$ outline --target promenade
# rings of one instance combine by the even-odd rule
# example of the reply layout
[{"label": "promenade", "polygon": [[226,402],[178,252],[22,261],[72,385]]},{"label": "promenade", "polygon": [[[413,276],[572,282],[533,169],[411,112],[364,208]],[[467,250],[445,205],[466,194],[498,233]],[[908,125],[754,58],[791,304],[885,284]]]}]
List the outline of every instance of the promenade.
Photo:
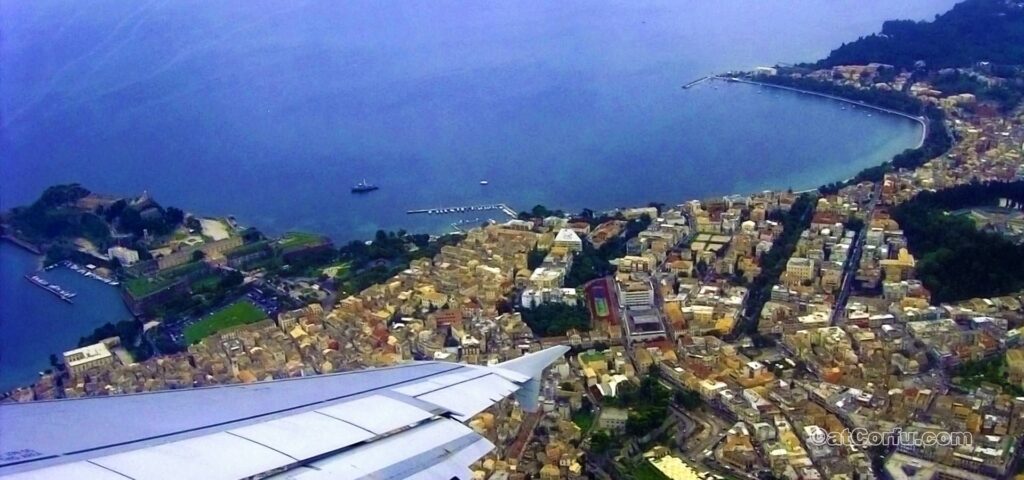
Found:
[{"label": "promenade", "polygon": [[922,128],[921,135],[917,144],[914,148],[919,148],[923,145],[928,132],[928,124],[924,117],[911,115],[906,113],[842,97],[809,90],[763,82],[754,81],[736,77],[722,76],[710,76],[709,79],[723,80],[729,82],[742,83],[752,85],[779,89],[826,98],[851,104],[857,106],[876,110],[882,112],[903,117],[914,121],[920,124]]}]

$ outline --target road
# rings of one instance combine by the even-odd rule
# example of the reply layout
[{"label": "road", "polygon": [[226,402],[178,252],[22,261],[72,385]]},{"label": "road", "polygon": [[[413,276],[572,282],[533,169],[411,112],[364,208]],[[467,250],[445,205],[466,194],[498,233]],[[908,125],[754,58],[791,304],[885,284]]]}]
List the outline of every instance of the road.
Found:
[{"label": "road", "polygon": [[805,94],[818,96],[859,106],[903,117],[918,122],[922,127],[922,132],[918,144],[913,148],[919,148],[923,146],[928,133],[928,123],[925,117],[912,115],[901,111],[894,110],[839,96],[793,87],[733,77],[723,76],[716,76],[711,79],[721,79],[730,82],[742,83],[780,89]]},{"label": "road", "polygon": [[882,182],[876,182],[868,208],[868,213],[863,226],[856,237],[850,254],[844,267],[842,284],[833,309],[830,324],[835,325],[839,324],[841,320],[845,320],[845,308],[851,292],[853,282],[860,263],[867,232],[870,227],[878,200],[881,194]]}]

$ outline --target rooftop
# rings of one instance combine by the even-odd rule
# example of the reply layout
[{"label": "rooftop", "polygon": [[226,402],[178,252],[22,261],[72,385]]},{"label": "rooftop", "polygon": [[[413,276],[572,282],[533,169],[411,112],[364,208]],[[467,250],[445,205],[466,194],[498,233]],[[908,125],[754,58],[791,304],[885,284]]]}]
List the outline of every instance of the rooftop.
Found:
[{"label": "rooftop", "polygon": [[561,229],[556,236],[554,242],[564,242],[577,243],[582,242],[580,238],[573,230],[569,229]]},{"label": "rooftop", "polygon": [[100,358],[110,357],[111,353],[105,344],[101,343],[91,345],[64,352],[64,357],[66,360],[66,364],[70,367],[93,361]]}]

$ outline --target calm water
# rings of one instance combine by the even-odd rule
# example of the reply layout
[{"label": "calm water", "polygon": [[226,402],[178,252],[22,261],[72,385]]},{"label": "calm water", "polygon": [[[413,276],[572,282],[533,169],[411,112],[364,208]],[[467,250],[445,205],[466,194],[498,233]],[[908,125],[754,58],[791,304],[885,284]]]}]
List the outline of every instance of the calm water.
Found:
[{"label": "calm water", "polygon": [[[905,119],[841,109],[835,102],[738,85],[708,84],[684,92],[679,86],[706,73],[819,58],[836,44],[876,30],[888,18],[924,19],[949,8],[954,0],[886,1],[749,0],[624,2],[468,1],[210,1],[37,0],[5,3],[0,27],[0,208],[30,202],[50,183],[79,181],[95,190],[126,194],[149,190],[165,203],[209,214],[230,214],[272,233],[295,229],[325,232],[340,240],[370,236],[377,229],[442,230],[453,218],[405,215],[406,209],[501,201],[523,210],[537,203],[567,209],[616,207],[770,188],[806,188],[850,175],[916,143],[919,127]],[[81,294],[72,308],[20,279],[33,260],[5,245],[0,269],[4,375],[26,380],[46,365],[46,354],[64,349],[97,325],[124,315],[118,300],[100,283],[70,278],[68,286]],[[383,188],[366,196],[351,195],[348,188],[363,177]]]},{"label": "calm water", "polygon": [[80,337],[91,333],[93,329],[109,321],[114,322],[132,318],[124,306],[117,289],[64,268],[53,270],[39,274],[45,279],[77,293],[73,304],[69,304],[27,281],[23,276],[36,271],[40,265],[37,257],[6,241],[0,241],[0,317],[3,327],[0,339],[0,392],[32,382],[39,371],[49,368],[49,353],[57,354],[75,347]]}]

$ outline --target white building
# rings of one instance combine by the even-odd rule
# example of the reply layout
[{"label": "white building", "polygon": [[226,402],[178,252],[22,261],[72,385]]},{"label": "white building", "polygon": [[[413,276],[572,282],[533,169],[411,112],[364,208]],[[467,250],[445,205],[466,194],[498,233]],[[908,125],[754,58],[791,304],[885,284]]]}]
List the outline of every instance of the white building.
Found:
[{"label": "white building", "polygon": [[112,258],[116,259],[120,262],[122,266],[130,266],[138,262],[140,259],[138,252],[134,250],[119,246],[108,248],[108,255]]},{"label": "white building", "polygon": [[564,228],[560,229],[553,242],[553,245],[557,247],[561,246],[566,248],[571,251],[578,252],[583,250],[582,241],[578,235],[573,230]]},{"label": "white building", "polygon": [[69,372],[74,375],[84,372],[94,367],[108,365],[113,363],[113,355],[105,344],[101,343],[91,345],[68,351],[63,354],[65,364]]},{"label": "white building", "polygon": [[548,289],[561,287],[563,281],[566,273],[564,269],[559,267],[539,267],[531,273],[529,280],[529,287],[536,289]]},{"label": "white building", "polygon": [[604,407],[601,412],[598,419],[599,428],[616,433],[624,433],[626,424],[628,417],[628,411],[624,409],[613,407]]},{"label": "white building", "polygon": [[645,280],[632,280],[624,282],[618,282],[619,304],[626,308],[650,308],[654,303],[654,292],[653,287],[649,281]]},{"label": "white building", "polygon": [[571,306],[576,306],[579,302],[578,295],[576,289],[570,288],[546,288],[538,289],[528,288],[523,291],[521,295],[520,302],[523,307],[531,309],[542,304],[549,303],[562,303]]}]

